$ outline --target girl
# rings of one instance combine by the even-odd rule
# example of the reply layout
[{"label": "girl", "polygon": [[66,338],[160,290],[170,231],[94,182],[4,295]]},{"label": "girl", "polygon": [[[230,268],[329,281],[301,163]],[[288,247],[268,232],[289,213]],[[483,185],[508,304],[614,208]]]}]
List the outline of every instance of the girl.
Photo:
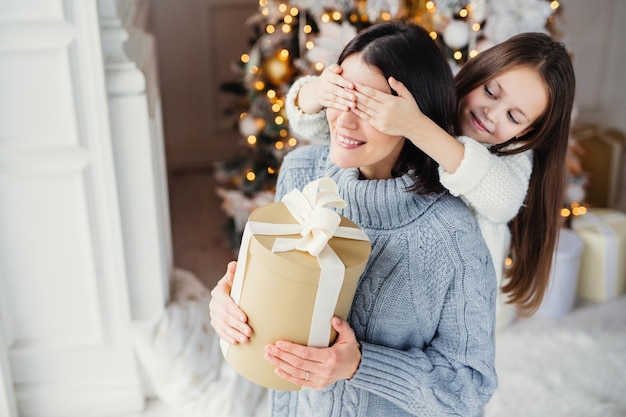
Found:
[{"label": "girl", "polygon": [[[293,392],[271,391],[271,416],[372,416],[479,415],[497,386],[494,368],[494,316],[496,291],[494,269],[477,225],[467,207],[459,200],[444,192],[438,180],[436,163],[402,136],[382,133],[353,112],[329,108],[326,115],[331,138],[330,145],[314,145],[297,148],[285,157],[279,174],[277,200],[294,188],[302,189],[311,180],[324,176],[333,177],[349,206],[339,212],[358,224],[368,235],[372,243],[372,252],[357,289],[347,322],[334,317],[332,324],[339,334],[335,343],[327,348],[313,348],[280,341],[266,347],[266,359],[276,366],[276,374],[307,389]],[[390,93],[387,79],[392,76],[403,83],[427,116],[444,131],[450,131],[455,105],[452,74],[444,56],[425,30],[413,24],[388,22],[372,26],[358,34],[345,48],[338,61],[345,79],[373,90]],[[212,292],[211,321],[218,334],[229,343],[246,343],[252,334],[245,315],[229,297],[235,265],[231,263],[226,274]],[[394,62],[406,62],[407,66],[398,66]]]},{"label": "girl", "polygon": [[[540,33],[523,33],[481,53],[463,66],[456,77],[457,109],[457,131],[464,135],[456,139],[428,119],[402,84],[393,78],[389,78],[389,85],[396,95],[381,93],[345,79],[337,66],[330,67],[319,77],[305,77],[293,84],[287,98],[287,112],[291,127],[303,137],[328,137],[319,112],[325,107],[343,110],[349,109],[385,133],[404,135],[438,163],[441,182],[453,195],[461,197],[473,210],[493,259],[498,285],[509,298],[506,302],[517,306],[521,315],[531,315],[540,305],[548,283],[551,264],[560,226],[560,212],[565,184],[565,159],[575,87],[575,78],[570,58],[563,45]],[[499,325],[509,322],[511,313],[504,308],[504,297],[499,297]],[[510,250],[513,261],[505,271],[505,260]]]}]

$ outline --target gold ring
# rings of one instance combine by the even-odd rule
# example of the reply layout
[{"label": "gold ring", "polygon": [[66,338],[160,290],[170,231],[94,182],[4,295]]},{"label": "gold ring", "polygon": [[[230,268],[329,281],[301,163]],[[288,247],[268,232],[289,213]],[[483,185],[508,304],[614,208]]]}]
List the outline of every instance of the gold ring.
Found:
[{"label": "gold ring", "polygon": [[309,376],[310,374],[308,370],[306,373],[305,379],[303,380],[307,381],[309,380]]}]

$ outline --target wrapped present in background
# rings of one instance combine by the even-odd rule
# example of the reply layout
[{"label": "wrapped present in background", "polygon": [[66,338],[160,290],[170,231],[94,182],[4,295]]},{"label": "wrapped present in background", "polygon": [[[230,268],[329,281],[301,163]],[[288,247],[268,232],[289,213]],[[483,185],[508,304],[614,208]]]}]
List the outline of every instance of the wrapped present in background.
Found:
[{"label": "wrapped present in background", "polygon": [[626,292],[626,214],[617,210],[606,208],[590,208],[586,214],[575,218],[572,223],[572,228],[584,242],[584,247],[581,259],[578,294],[581,299],[589,301],[603,301],[618,297]]},{"label": "wrapped present in background", "polygon": [[307,185],[303,191],[294,190],[286,195],[281,202],[266,204],[253,211],[245,227],[231,294],[233,299],[246,314],[253,333],[248,343],[231,345],[221,341],[222,351],[228,363],[241,375],[251,381],[268,388],[293,391],[301,388],[277,376],[272,365],[264,357],[264,346],[283,340],[309,346],[326,347],[338,336],[330,323],[333,316],[347,319],[358,281],[367,264],[371,248],[367,235],[354,223],[325,206],[345,207],[345,201],[339,196],[336,183],[331,178],[323,178]]},{"label": "wrapped present in background", "polygon": [[619,208],[621,194],[626,185],[624,164],[626,148],[626,139],[624,133],[614,129],[605,129],[591,125],[580,125],[572,128],[571,135],[582,149],[582,154],[580,158],[582,165],[582,170],[586,173],[587,179],[585,193],[586,202],[591,206],[600,207]]},{"label": "wrapped present in background", "polygon": [[548,287],[541,304],[534,316],[552,318],[562,316],[570,312],[576,303],[578,282],[579,280],[581,258],[584,247],[582,239],[573,231],[563,227],[560,232],[556,249],[553,258]]}]

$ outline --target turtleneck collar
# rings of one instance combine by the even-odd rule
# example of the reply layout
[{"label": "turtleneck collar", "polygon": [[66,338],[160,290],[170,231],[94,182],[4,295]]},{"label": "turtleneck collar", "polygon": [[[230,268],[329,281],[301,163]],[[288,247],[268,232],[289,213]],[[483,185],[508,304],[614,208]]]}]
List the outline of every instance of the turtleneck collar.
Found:
[{"label": "turtleneck collar", "polygon": [[427,195],[420,195],[406,190],[411,184],[411,178],[407,175],[395,178],[376,180],[359,179],[359,170],[355,168],[343,169],[336,166],[328,158],[325,174],[335,180],[339,187],[342,198],[348,203],[347,207],[337,212],[347,217],[364,228],[380,230],[390,230],[400,228],[412,223],[428,209],[436,200],[440,198],[441,194]]}]

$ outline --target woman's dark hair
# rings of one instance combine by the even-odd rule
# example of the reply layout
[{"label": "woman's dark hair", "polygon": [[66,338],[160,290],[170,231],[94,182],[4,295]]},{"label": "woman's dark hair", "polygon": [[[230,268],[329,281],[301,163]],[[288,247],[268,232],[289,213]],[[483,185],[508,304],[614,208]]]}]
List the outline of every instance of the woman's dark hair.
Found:
[{"label": "woman's dark hair", "polygon": [[[560,216],[565,188],[565,157],[569,136],[570,122],[575,92],[575,76],[570,57],[564,45],[541,33],[522,33],[481,53],[463,66],[456,77],[456,90],[458,100],[498,75],[515,68],[524,67],[535,69],[544,82],[548,96],[547,108],[526,135],[492,147],[491,151],[499,155],[509,155],[533,149],[533,169],[525,202],[519,213],[509,224],[512,234],[511,248],[514,262],[506,274],[508,279],[503,286],[503,291],[510,295],[510,302],[518,305],[524,315],[532,314],[540,305],[547,287],[553,254],[561,224]],[[514,142],[521,142],[519,147],[507,147]]]},{"label": "woman's dark hair", "polygon": [[[339,65],[350,55],[360,53],[361,60],[367,64],[380,70],[386,79],[392,76],[404,84],[412,94],[423,113],[449,133],[453,134],[456,104],[454,89],[454,81],[450,66],[440,48],[425,29],[415,24],[398,21],[391,21],[373,25],[362,31],[346,45],[338,60]],[[409,141],[405,139],[404,148],[391,174],[400,176],[407,173],[413,176],[415,182],[409,190],[421,193],[441,192],[443,188],[440,183],[437,168],[437,163]]]}]

